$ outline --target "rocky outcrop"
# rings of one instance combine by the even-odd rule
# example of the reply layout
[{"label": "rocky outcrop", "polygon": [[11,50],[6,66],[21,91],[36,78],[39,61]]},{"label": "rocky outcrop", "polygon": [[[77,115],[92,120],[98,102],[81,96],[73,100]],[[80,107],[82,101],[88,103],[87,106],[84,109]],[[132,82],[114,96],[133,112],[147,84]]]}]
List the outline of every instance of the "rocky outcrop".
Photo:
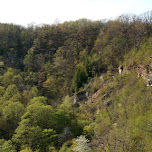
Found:
[{"label": "rocky outcrop", "polygon": [[85,101],[87,101],[88,100],[87,93],[86,91],[82,91],[78,92],[76,95],[75,93],[74,100],[73,104],[78,107],[80,103],[80,102]]},{"label": "rocky outcrop", "polygon": [[123,66],[119,66],[118,68],[119,74],[122,74],[123,70]]},{"label": "rocky outcrop", "polygon": [[148,78],[148,82],[147,86],[152,86],[152,78],[150,78],[149,80]]}]

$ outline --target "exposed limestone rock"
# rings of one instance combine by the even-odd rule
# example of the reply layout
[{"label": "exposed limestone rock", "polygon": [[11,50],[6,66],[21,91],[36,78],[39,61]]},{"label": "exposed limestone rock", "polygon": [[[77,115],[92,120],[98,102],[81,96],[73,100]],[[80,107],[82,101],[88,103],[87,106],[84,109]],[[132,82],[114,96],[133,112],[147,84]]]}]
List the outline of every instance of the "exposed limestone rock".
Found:
[{"label": "exposed limestone rock", "polygon": [[123,66],[119,66],[121,67],[118,67],[119,74],[122,74],[123,70]]}]

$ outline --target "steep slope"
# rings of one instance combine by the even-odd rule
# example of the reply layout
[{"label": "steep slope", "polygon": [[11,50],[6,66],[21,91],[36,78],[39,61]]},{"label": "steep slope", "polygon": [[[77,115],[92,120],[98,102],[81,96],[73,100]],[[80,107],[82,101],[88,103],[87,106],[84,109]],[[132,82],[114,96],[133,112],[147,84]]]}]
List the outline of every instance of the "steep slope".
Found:
[{"label": "steep slope", "polygon": [[147,80],[152,78],[152,62],[151,58],[152,54],[152,13],[149,12],[140,16],[134,16],[122,15],[118,19],[111,21],[91,21],[86,19],[82,19],[75,21],[66,22],[62,24],[44,25],[41,27],[32,27],[24,28],[19,26],[0,24],[0,124],[0,151],[9,151],[13,152],[20,151],[50,152],[48,151],[69,152],[80,152],[84,151],[99,152],[137,152],[144,151],[149,152],[152,148],[151,141],[152,143],[152,87],[147,84]]}]

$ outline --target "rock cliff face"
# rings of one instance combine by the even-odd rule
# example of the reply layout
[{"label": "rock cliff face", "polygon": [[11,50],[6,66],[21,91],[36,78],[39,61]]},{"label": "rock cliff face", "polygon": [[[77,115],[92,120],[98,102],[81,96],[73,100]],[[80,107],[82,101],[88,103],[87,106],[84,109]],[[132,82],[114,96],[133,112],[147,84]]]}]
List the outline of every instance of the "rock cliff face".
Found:
[{"label": "rock cliff face", "polygon": [[148,82],[147,86],[152,86],[152,78],[150,78],[149,80],[148,78]]},{"label": "rock cliff face", "polygon": [[122,66],[118,67],[118,71],[120,75],[121,74],[126,73],[127,74],[130,70],[135,69],[135,70],[137,73],[138,77],[142,77],[143,79],[147,80],[151,78],[152,78],[152,57],[150,57],[149,62],[146,64],[142,64],[134,66],[133,65],[131,66],[123,66],[125,67]]},{"label": "rock cliff face", "polygon": [[121,67],[118,67],[119,74],[122,74],[123,70],[123,66],[119,66]]},{"label": "rock cliff face", "polygon": [[147,65],[140,65],[136,68],[137,74],[138,72],[138,77],[141,77],[145,79],[148,79],[152,77],[152,64],[151,63]]},{"label": "rock cliff face", "polygon": [[73,103],[75,106],[79,106],[80,102],[88,100],[88,98],[86,94],[87,94],[86,91],[82,91],[78,92],[74,97],[74,101]]}]

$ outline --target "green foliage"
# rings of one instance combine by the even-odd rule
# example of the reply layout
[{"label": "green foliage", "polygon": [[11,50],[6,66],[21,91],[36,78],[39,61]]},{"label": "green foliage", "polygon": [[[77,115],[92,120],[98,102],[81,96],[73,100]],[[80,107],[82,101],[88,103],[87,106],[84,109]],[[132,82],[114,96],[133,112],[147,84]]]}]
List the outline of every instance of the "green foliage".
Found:
[{"label": "green foliage", "polygon": [[50,151],[51,147],[52,146],[56,145],[57,137],[57,135],[55,131],[52,130],[54,129],[44,129],[41,134],[41,140],[39,144],[40,150],[41,151]]},{"label": "green foliage", "polygon": [[53,99],[58,97],[59,95],[59,89],[56,84],[56,78],[52,77],[48,78],[43,84],[43,86],[46,91],[45,93],[47,97],[48,96],[49,98],[53,98]]},{"label": "green foliage", "polygon": [[98,92],[96,91],[100,88],[101,82],[100,78],[96,76],[95,78],[94,76],[94,81],[92,85],[92,92]]},{"label": "green foliage", "polygon": [[50,146],[48,150],[48,152],[57,152],[55,147],[51,146]]},{"label": "green foliage", "polygon": [[[71,103],[71,99],[70,99],[69,95],[66,96],[63,103],[63,106],[69,107],[68,108],[71,108],[72,105],[72,103]],[[62,106],[62,105],[61,105]],[[62,108],[62,107],[61,107]]]},{"label": "green foliage", "polygon": [[72,126],[72,130],[75,137],[76,137],[82,134],[83,132],[83,127],[79,124],[76,122],[74,122]]},{"label": "green foliage", "polygon": [[36,85],[38,81],[38,73],[34,72],[28,72],[27,74],[27,78],[26,76],[25,81],[27,84]]},{"label": "green foliage", "polygon": [[29,95],[31,99],[38,96],[39,95],[39,91],[36,86],[33,86],[30,91],[29,94]]},{"label": "green foliage", "polygon": [[[151,113],[152,109],[152,96],[151,87],[147,85],[147,80],[151,78],[152,64],[152,42],[152,24],[151,20],[152,12],[148,12],[140,16],[130,15],[123,15],[112,21],[94,21],[83,19],[67,22],[61,24],[45,25],[35,27],[32,25],[26,28],[10,24],[0,24],[0,139],[0,151],[13,151],[45,152],[54,151],[66,152],[79,151],[97,151],[95,152],[105,151],[109,152],[116,151],[126,151],[130,152],[151,151],[152,147],[150,143],[152,142],[152,130],[151,125],[152,117]],[[80,90],[86,92],[86,101],[79,100],[79,107],[74,107],[73,104],[74,97],[73,93],[77,94],[80,100],[82,97]],[[123,66],[123,70],[122,75],[118,73],[118,66]],[[91,146],[91,150],[88,141],[86,137],[90,140]],[[138,72],[142,77],[136,76]]]},{"label": "green foliage", "polygon": [[30,148],[26,148],[20,151],[21,152],[33,152]]},{"label": "green foliage", "polygon": [[143,65],[149,64],[150,60],[149,56],[150,57],[152,55],[151,50],[152,46],[151,42],[151,38],[150,38],[140,46],[138,50],[136,49],[132,49],[129,53],[125,55],[125,61],[128,66]]},{"label": "green foliage", "polygon": [[47,105],[47,98],[43,96],[38,96],[40,97],[35,97],[32,99],[31,100],[29,104],[34,104],[41,103],[45,105],[46,103]]},{"label": "green foliage", "polygon": [[7,141],[3,139],[0,139],[0,151],[5,152],[16,152],[15,148],[11,141],[9,140]]},{"label": "green foliage", "polygon": [[2,97],[5,91],[5,88],[2,86],[0,86],[0,97]]},{"label": "green foliage", "polygon": [[2,83],[5,87],[7,87],[11,84],[13,84],[13,79],[16,73],[17,72],[13,69],[11,68],[7,68],[9,69],[4,73]]},{"label": "green foliage", "polygon": [[63,129],[71,124],[71,120],[70,115],[69,113],[62,109],[58,109],[54,114],[55,129],[57,132],[61,132]]},{"label": "green foliage", "polygon": [[73,152],[74,143],[73,139],[72,141],[68,141],[63,144],[59,151],[60,152],[66,152],[64,151],[69,152]]},{"label": "green foliage", "polygon": [[83,134],[88,138],[89,138],[93,137],[94,133],[94,128],[95,128],[94,124],[92,124],[85,126],[83,129]]},{"label": "green foliage", "polygon": [[0,138],[3,139],[4,138],[5,139],[9,139],[10,137],[11,136],[12,136],[13,131],[14,131],[10,124],[5,120],[4,119],[2,116],[0,119]]},{"label": "green foliage", "polygon": [[5,120],[11,124],[12,128],[16,128],[18,123],[19,121],[20,123],[21,117],[24,113],[25,109],[23,105],[21,103],[17,102],[8,102],[8,103],[4,105],[3,109],[3,113],[2,113]]},{"label": "green foliage", "polygon": [[9,85],[6,90],[3,96],[4,99],[7,100],[11,100],[11,98],[14,98],[12,97],[18,93],[18,89],[15,84],[11,84],[13,85]]},{"label": "green foliage", "polygon": [[24,59],[24,62],[25,66],[29,71],[34,70],[35,66],[34,61],[34,51],[31,47],[31,49],[29,49],[27,54]]},{"label": "green foliage", "polygon": [[26,106],[30,101],[32,99],[35,97],[38,97],[39,95],[39,91],[36,86],[32,86],[34,87],[27,89],[29,90],[25,90],[22,92],[23,102]]},{"label": "green foliage", "polygon": [[41,128],[37,126],[31,126],[30,121],[29,119],[23,119],[19,124],[19,125],[15,131],[15,133],[12,138],[12,140],[18,147],[22,147],[23,150],[25,147],[29,147],[33,149],[34,150],[38,148],[37,146],[39,145],[41,137]]},{"label": "green foliage", "polygon": [[86,72],[86,68],[85,70],[83,66],[79,66],[74,75],[71,89],[76,92],[76,90],[77,92],[79,88],[80,88],[87,82],[88,76]]},{"label": "green foliage", "polygon": [[42,129],[49,128],[53,128],[53,110],[51,106],[49,105],[45,105],[41,103],[36,103],[29,105],[27,108],[27,109],[26,113],[22,116],[22,120],[26,119],[30,119],[28,120],[30,121],[32,125],[41,127]]}]

